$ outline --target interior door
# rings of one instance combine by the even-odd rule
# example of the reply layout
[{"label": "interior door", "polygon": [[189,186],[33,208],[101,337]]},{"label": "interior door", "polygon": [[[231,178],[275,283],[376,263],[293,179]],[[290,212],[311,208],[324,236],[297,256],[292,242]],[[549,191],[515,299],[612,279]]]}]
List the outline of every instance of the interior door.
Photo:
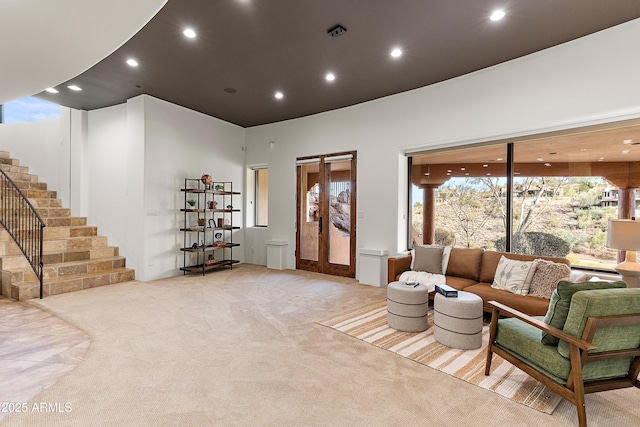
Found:
[{"label": "interior door", "polygon": [[356,152],[349,152],[298,159],[297,168],[297,217],[296,250],[296,268],[305,270],[350,277],[355,277],[355,244],[356,240],[355,225],[356,199]]}]

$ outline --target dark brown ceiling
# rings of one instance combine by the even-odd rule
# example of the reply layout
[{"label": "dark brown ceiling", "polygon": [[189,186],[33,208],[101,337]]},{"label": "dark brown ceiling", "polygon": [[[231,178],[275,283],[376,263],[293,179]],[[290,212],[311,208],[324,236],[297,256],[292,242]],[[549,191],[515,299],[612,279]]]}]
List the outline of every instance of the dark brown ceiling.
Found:
[{"label": "dark brown ceiling", "polygon": [[[36,96],[76,109],[89,110],[120,104],[137,95],[146,94],[246,127],[300,117],[352,105],[446,80],[551,47],[640,17],[640,0],[634,0],[232,0],[169,0],[163,9],[138,33],[110,56],[75,78],[58,86],[59,94],[40,93]],[[508,14],[502,21],[492,22],[487,18],[493,9],[503,7]],[[345,26],[348,32],[337,38],[330,37],[326,30],[337,24]],[[188,25],[198,33],[197,39],[186,39],[181,32]],[[388,53],[397,45],[405,52],[399,59],[392,59]],[[133,69],[124,63],[131,56],[141,64]],[[336,74],[336,81],[329,83],[323,78],[329,70]],[[71,83],[83,88],[83,92],[71,92],[67,87]],[[277,101],[273,95],[279,89],[286,96]],[[225,88],[234,88],[236,93],[226,93]]]}]

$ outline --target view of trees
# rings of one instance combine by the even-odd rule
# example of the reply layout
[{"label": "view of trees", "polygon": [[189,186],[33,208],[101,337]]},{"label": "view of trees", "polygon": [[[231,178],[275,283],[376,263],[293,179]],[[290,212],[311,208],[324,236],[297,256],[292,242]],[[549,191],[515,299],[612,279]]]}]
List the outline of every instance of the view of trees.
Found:
[{"label": "view of trees", "polygon": [[[609,218],[617,218],[617,208],[601,206],[602,192],[608,185],[603,179],[595,178],[522,177],[514,179],[513,230],[513,252],[551,255],[568,257],[574,265],[578,265],[610,268],[616,263],[616,252],[606,248],[606,231]],[[504,250],[506,215],[506,187],[504,178],[488,178],[451,179],[436,191],[436,241],[445,244],[442,240],[455,240],[456,247],[481,247],[487,249]],[[414,241],[422,241],[422,201],[414,202],[413,213]]]}]

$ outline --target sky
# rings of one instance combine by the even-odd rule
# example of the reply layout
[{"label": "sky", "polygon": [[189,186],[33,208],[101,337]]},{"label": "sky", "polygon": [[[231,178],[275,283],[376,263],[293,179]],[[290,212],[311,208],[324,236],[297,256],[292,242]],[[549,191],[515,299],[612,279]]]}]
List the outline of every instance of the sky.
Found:
[{"label": "sky", "polygon": [[4,116],[3,123],[11,123],[57,119],[60,115],[60,106],[56,104],[33,97],[26,97],[20,99],[8,102],[4,104]]}]

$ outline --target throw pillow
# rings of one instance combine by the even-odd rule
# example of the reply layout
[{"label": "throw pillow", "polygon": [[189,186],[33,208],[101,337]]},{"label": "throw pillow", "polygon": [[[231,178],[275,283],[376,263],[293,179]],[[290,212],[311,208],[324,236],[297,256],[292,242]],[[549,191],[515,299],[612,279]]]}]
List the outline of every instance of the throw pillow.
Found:
[{"label": "throw pillow", "polygon": [[[443,246],[435,244],[431,245],[418,245],[421,247],[430,247],[443,248],[442,261],[442,274],[446,274],[449,259],[451,254],[452,246]],[[412,257],[410,267],[411,270],[415,270],[414,266],[415,264],[415,248],[410,250],[410,253]]]},{"label": "throw pillow", "polygon": [[[571,299],[574,294],[579,291],[586,290],[617,288],[623,288],[627,287],[625,282],[620,281],[612,282],[606,282],[602,281],[598,282],[592,281],[581,282],[575,283],[563,280],[559,282],[552,295],[549,307],[543,321],[549,325],[559,329],[563,329],[568,315]],[[541,336],[541,343],[548,345],[558,345],[559,339],[542,331]]]},{"label": "throw pillow", "polygon": [[568,278],[571,274],[571,270],[569,266],[565,264],[539,259],[534,273],[529,291],[529,295],[543,298],[550,299],[552,294],[560,280]]},{"label": "throw pillow", "polygon": [[422,271],[434,274],[442,274],[442,265],[443,247],[431,247],[417,246],[415,249],[415,254],[414,271]]},{"label": "throw pillow", "polygon": [[520,295],[527,295],[535,270],[537,261],[524,261],[512,260],[502,256],[498,263],[492,284],[492,288],[508,291]]}]

